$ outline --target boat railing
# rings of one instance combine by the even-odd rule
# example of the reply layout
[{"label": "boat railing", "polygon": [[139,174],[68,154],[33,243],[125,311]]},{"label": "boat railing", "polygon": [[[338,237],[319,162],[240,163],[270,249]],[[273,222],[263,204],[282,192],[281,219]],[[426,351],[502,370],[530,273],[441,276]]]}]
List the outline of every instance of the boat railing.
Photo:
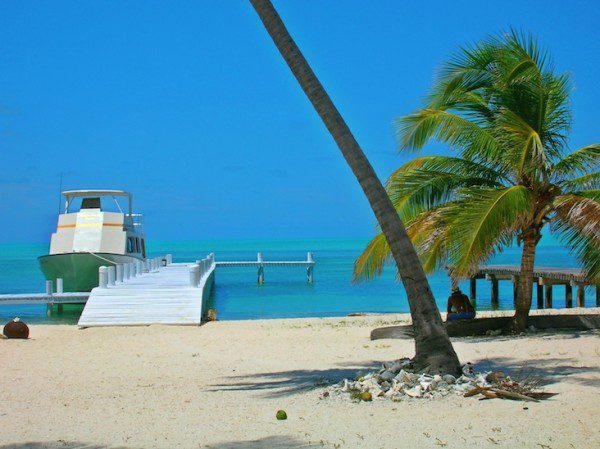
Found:
[{"label": "boat railing", "polygon": [[129,222],[131,227],[134,232],[141,234],[143,233],[143,214],[137,213],[133,214],[128,214],[127,217],[129,218]]}]

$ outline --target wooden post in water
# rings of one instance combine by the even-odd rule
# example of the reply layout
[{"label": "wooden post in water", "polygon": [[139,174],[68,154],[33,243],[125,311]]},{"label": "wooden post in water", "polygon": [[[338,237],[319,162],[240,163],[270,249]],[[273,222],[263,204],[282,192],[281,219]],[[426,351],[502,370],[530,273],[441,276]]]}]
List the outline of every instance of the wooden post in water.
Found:
[{"label": "wooden post in water", "polygon": [[577,307],[585,307],[585,285],[583,284],[579,284],[577,288]]},{"label": "wooden post in water", "polygon": [[572,286],[570,283],[566,284],[565,285],[565,307],[568,308],[572,308],[573,300],[572,302],[573,297],[572,292]]},{"label": "wooden post in water", "polygon": [[514,274],[511,278],[513,285],[513,307],[517,308],[516,307],[519,291],[519,277],[515,275]]},{"label": "wooden post in water", "polygon": [[[51,296],[52,296],[53,292],[53,281],[47,279],[45,283],[46,295]],[[46,308],[46,316],[50,316],[52,312],[53,303],[51,298],[47,303]]]},{"label": "wooden post in water", "polygon": [[546,282],[544,286],[545,288],[545,307],[547,308],[551,308],[553,307],[552,303],[553,299],[552,292],[553,294],[553,287],[551,283],[547,282]]},{"label": "wooden post in water", "polygon": [[537,298],[537,308],[539,309],[543,309],[544,307],[544,290],[542,280],[541,278],[540,278],[536,280]]},{"label": "wooden post in water", "polygon": [[311,284],[313,283],[313,267],[312,263],[314,262],[313,257],[311,252],[307,252],[307,262],[311,264],[307,266],[307,282]]},{"label": "wooden post in water", "polygon": [[264,269],[262,263],[263,265],[263,256],[261,252],[259,252],[258,254],[257,252],[258,272],[258,284],[261,285],[264,283]]},{"label": "wooden post in water", "polygon": [[[57,278],[56,281],[56,293],[61,294],[65,291],[64,290],[63,278]],[[58,312],[61,313],[63,312],[63,305],[64,304],[60,303],[57,306]]]},{"label": "wooden post in water", "polygon": [[476,301],[476,293],[477,285],[476,281],[477,281],[475,277],[471,277],[473,278],[470,278],[470,298],[471,302],[475,307]]},{"label": "wooden post in water", "polygon": [[498,280],[495,275],[486,275],[486,278],[490,280],[491,282],[491,304],[493,309],[497,309],[499,305],[499,295]]}]

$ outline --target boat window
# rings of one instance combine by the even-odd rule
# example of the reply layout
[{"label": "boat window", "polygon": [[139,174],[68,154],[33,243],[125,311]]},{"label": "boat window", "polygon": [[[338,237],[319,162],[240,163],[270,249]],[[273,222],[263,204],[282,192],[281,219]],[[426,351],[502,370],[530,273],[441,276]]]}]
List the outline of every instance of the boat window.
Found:
[{"label": "boat window", "polygon": [[100,197],[89,197],[87,198],[83,198],[81,206],[81,209],[101,209]]},{"label": "boat window", "polygon": [[135,238],[135,251],[136,253],[140,253],[140,245],[139,238]]},{"label": "boat window", "polygon": [[133,245],[133,238],[129,237],[128,239],[127,237],[127,251],[128,253],[132,253],[134,252]]},{"label": "boat window", "polygon": [[143,238],[141,240],[141,249],[142,257],[145,258],[146,256],[145,242]]}]

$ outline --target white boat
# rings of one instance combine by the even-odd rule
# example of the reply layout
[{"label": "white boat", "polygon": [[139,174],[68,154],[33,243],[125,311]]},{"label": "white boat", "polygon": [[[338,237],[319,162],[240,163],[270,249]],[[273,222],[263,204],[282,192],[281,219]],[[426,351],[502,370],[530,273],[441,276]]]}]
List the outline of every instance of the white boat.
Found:
[{"label": "white boat", "polygon": [[[112,264],[127,263],[146,259],[145,241],[141,214],[134,214],[132,210],[132,194],[119,190],[71,190],[62,192],[65,199],[64,211],[59,214],[57,228],[51,238],[49,254],[38,258],[41,269],[47,280],[54,281],[58,278],[63,278],[64,291],[89,291],[98,285],[98,267]],[[102,205],[112,201],[116,204],[117,212],[111,212],[104,209]],[[128,201],[124,212],[119,202],[124,198]],[[73,210],[76,202],[81,198],[81,204],[78,210]]]}]

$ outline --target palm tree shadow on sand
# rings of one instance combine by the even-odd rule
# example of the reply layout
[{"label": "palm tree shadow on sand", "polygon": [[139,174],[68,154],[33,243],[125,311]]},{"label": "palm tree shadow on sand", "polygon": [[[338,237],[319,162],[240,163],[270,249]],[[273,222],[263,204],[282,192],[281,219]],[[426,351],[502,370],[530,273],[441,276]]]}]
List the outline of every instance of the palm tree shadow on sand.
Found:
[{"label": "palm tree shadow on sand", "polygon": [[[366,373],[381,369],[382,361],[369,361],[371,362],[338,364],[339,368],[335,368],[320,370],[312,370],[304,369],[250,374],[227,377],[224,383],[211,385],[209,391],[248,391],[261,392],[261,396],[267,398],[275,398],[312,391],[339,382],[344,379],[354,379],[360,373]],[[588,386],[600,386],[600,368],[592,366],[579,366],[574,358],[532,358],[524,362],[520,359],[505,357],[495,357],[491,359],[471,360],[477,372],[501,371],[517,380],[536,379],[541,387],[560,382],[575,383]]]},{"label": "palm tree shadow on sand", "polygon": [[0,446],[0,449],[109,449],[130,449],[123,446],[112,446],[92,444],[59,440],[54,442],[34,442],[14,443]]},{"label": "palm tree shadow on sand", "polygon": [[293,448],[311,448],[324,447],[320,444],[316,444],[304,442],[292,436],[270,436],[261,439],[221,443],[206,445],[205,448],[220,449],[264,449],[271,448],[276,449]]},{"label": "palm tree shadow on sand", "polygon": [[294,370],[251,374],[227,377],[224,383],[212,385],[210,391],[263,391],[262,397],[274,398],[311,391],[340,381],[344,379],[354,379],[361,371],[365,373],[380,369],[382,362],[371,361],[366,363],[338,364],[339,368],[333,368],[321,370]]},{"label": "palm tree shadow on sand", "polygon": [[[269,448],[276,449],[315,448],[323,446],[302,441],[292,436],[270,436],[258,439],[239,441],[233,441],[210,444],[205,444],[199,443],[198,447],[202,448],[221,449],[265,449]],[[29,442],[4,445],[0,446],[0,449],[133,449],[137,447],[133,446],[129,447],[119,446],[112,446],[63,441],[55,442]]]}]

